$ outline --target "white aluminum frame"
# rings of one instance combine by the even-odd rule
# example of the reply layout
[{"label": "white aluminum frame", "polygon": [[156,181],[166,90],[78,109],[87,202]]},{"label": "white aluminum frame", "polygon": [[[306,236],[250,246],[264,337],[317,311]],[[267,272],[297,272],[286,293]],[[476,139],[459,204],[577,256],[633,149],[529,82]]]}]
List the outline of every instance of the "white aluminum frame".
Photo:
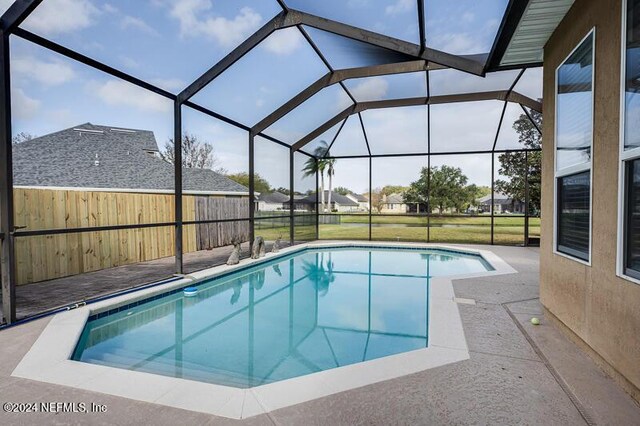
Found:
[{"label": "white aluminum frame", "polygon": [[621,278],[636,284],[640,284],[640,279],[635,278],[625,274],[626,230],[625,224],[626,218],[626,166],[629,161],[640,159],[640,147],[633,148],[628,150],[624,150],[625,138],[626,92],[626,54],[627,36],[626,38],[628,0],[622,0],[621,33],[621,57],[620,80],[620,100],[619,155],[618,194],[617,241],[616,266],[616,275]]},{"label": "white aluminum frame", "polygon": [[[553,211],[553,251],[554,255],[560,256],[591,267],[592,258],[593,220],[593,162],[594,152],[593,148],[594,136],[595,106],[595,86],[596,48],[596,27],[593,26],[556,68],[554,74],[554,102],[555,106],[554,117],[554,174]],[[591,153],[589,162],[570,166],[558,170],[557,165],[557,160],[558,100],[558,72],[560,68],[592,34],[592,71],[591,80],[592,84],[591,95]],[[576,257],[569,254],[558,251],[557,246],[557,233],[558,229],[557,224],[558,212],[557,193],[558,179],[562,177],[574,175],[586,171],[590,171],[590,189],[589,212],[589,253],[587,261]]]}]

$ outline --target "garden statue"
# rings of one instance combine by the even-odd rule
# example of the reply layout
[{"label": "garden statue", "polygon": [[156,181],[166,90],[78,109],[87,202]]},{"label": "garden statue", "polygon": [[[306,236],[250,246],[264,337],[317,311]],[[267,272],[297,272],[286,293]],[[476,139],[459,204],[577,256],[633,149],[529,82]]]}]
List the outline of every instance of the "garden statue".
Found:
[{"label": "garden statue", "polygon": [[265,245],[263,237],[259,236],[258,235],[255,239],[251,248],[251,258],[253,259],[257,259],[264,256],[265,254]]},{"label": "garden statue", "polygon": [[272,247],[271,253],[276,253],[280,251],[281,245],[281,238],[282,240],[281,234],[275,241]]},{"label": "garden statue", "polygon": [[228,259],[226,264],[229,265],[235,265],[239,263],[240,262],[241,246],[240,240],[237,238],[232,238],[231,243],[234,247]]}]

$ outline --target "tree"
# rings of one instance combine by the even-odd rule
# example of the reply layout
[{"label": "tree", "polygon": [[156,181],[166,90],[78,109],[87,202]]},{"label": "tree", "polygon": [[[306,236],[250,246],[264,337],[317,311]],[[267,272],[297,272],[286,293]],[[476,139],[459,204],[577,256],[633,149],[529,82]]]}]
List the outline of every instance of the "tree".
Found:
[{"label": "tree", "polygon": [[404,195],[404,201],[407,203],[429,204],[430,211],[431,213],[436,206],[441,214],[447,209],[454,209],[459,212],[463,210],[473,203],[478,192],[477,185],[467,185],[468,179],[462,172],[460,168],[444,165],[440,167],[435,166],[430,168],[430,178],[429,175],[429,169],[425,167],[422,168],[419,179],[411,184],[408,191]]},{"label": "tree", "polygon": [[25,132],[21,132],[12,137],[12,144],[14,145],[31,140],[35,138],[35,136],[29,133]]},{"label": "tree", "polygon": [[402,194],[408,190],[408,187],[397,185],[386,185],[382,188],[382,192],[386,195],[397,194]]},{"label": "tree", "polygon": [[334,168],[336,160],[334,159],[326,159],[327,169],[327,174],[329,182],[328,193],[328,199],[327,201],[329,209],[331,209],[332,203],[331,205],[332,189],[332,180],[335,173],[335,168]]},{"label": "tree", "polygon": [[[268,193],[272,191],[271,187],[268,181],[256,173],[254,176],[254,188],[255,192],[262,193]],[[227,174],[226,177],[244,186],[249,187],[249,182],[250,178],[248,173],[244,172],[239,172],[241,173]]]},{"label": "tree", "polygon": [[[272,188],[272,191],[281,193],[282,194],[286,195],[290,195],[290,189],[288,188],[283,187],[280,187],[276,188]],[[300,195],[302,194],[298,191],[294,191],[294,195]]]},{"label": "tree", "polygon": [[371,201],[371,208],[376,210],[378,214],[379,213],[380,213],[385,204],[384,197],[383,189],[378,187],[373,189],[370,196],[371,198],[370,203]]},{"label": "tree", "polygon": [[491,194],[491,187],[485,185],[477,187],[478,193],[477,199]]},{"label": "tree", "polygon": [[335,192],[341,195],[345,196],[351,193],[352,193],[352,191],[345,187],[339,186],[335,188]]},{"label": "tree", "polygon": [[331,206],[332,177],[335,173],[335,159],[325,158],[329,153],[329,146],[327,142],[322,139],[314,151],[314,156],[317,158],[310,158],[307,160],[303,169],[303,177],[311,176],[317,173],[319,174],[321,190],[320,196],[321,210],[324,213],[327,209],[325,204],[324,177],[325,170],[329,178],[329,186],[328,205]]},{"label": "tree", "polygon": [[[499,173],[509,179],[496,179],[495,186],[496,190],[506,195],[515,201],[525,202],[526,182],[527,176],[529,181],[529,197],[530,209],[539,210],[541,191],[540,183],[541,179],[541,151],[527,153],[521,152],[502,153],[499,157],[500,166]],[[525,149],[541,149],[541,134],[528,117],[523,113],[514,123],[513,127],[518,134],[519,142]],[[531,115],[538,128],[542,129],[542,114],[532,110]]]},{"label": "tree", "polygon": [[[188,133],[183,135],[182,146],[182,166],[185,168],[190,168],[213,169],[218,161],[214,154],[213,146],[206,142],[201,142],[197,136]],[[175,164],[175,149],[173,139],[169,139],[164,148],[160,153],[161,157],[166,161],[172,164]],[[219,172],[224,172],[224,169],[219,169]]]}]

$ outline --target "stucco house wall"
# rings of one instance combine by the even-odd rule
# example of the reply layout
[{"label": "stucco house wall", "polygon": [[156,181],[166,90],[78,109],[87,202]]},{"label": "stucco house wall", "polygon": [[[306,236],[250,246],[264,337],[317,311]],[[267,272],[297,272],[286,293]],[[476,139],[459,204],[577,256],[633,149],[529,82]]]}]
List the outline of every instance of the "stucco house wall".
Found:
[{"label": "stucco house wall", "polygon": [[[550,314],[549,318],[558,320],[558,325],[580,344],[638,400],[640,395],[640,285],[616,276],[619,151],[621,79],[622,0],[577,0],[547,43],[544,53],[544,105],[542,203],[542,234],[540,256],[540,289],[541,301]],[[595,43],[594,116],[592,183],[592,234],[591,265],[586,265],[553,253],[554,184],[555,70],[588,33],[595,26]]]}]

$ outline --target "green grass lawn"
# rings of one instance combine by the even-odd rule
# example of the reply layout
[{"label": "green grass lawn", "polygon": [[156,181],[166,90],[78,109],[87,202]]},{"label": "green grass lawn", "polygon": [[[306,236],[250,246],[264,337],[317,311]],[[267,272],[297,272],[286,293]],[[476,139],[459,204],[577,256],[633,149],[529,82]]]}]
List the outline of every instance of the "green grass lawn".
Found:
[{"label": "green grass lawn", "polygon": [[[491,240],[491,218],[487,216],[444,216],[430,218],[429,242],[468,243],[488,244]],[[427,241],[427,217],[403,216],[379,216],[373,215],[372,223],[389,225],[382,227],[372,227],[372,240],[401,241]],[[358,239],[369,240],[368,215],[348,216],[342,215],[340,224],[321,224],[319,239]],[[524,240],[524,216],[496,216],[494,220],[494,240],[495,244],[512,245],[522,244]],[[289,239],[289,228],[285,226],[278,227],[256,227],[256,233],[268,240],[273,240],[281,235],[284,241]],[[295,228],[296,240],[303,241],[315,239],[315,226],[300,226]],[[529,236],[540,236],[540,218],[529,218]],[[416,226],[388,226],[394,224]]]}]

